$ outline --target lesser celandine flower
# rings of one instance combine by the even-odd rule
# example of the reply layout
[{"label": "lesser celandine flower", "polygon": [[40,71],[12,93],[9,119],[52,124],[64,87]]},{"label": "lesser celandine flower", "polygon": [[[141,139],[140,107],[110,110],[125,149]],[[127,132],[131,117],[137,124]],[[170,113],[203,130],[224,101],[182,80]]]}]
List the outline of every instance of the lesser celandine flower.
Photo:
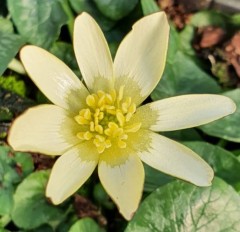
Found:
[{"label": "lesser celandine flower", "polygon": [[228,98],[223,96],[206,94],[198,95],[187,95],[169,98],[142,106],[140,105],[152,91],[159,81],[164,69],[168,44],[169,30],[167,19],[165,13],[156,13],[143,18],[134,24],[132,31],[128,34],[120,45],[113,63],[105,38],[99,27],[90,15],[84,13],[77,17],[74,27],[74,49],[81,72],[87,87],[85,87],[70,69],[60,60],[43,49],[33,46],[26,46],[21,51],[21,59],[27,71],[35,83],[41,90],[54,104],[41,105],[28,110],[14,122],[9,134],[9,142],[15,150],[38,152],[50,155],[61,155],[53,167],[47,187],[46,194],[54,204],[59,204],[75,192],[89,177],[97,166],[100,180],[105,189],[118,206],[121,213],[126,219],[130,219],[137,208],[141,197],[144,181],[144,169],[141,161],[163,172],[177,177],[199,186],[209,186],[213,177],[213,172],[209,165],[188,148],[155,132],[177,130],[201,125],[235,112],[235,104]]}]

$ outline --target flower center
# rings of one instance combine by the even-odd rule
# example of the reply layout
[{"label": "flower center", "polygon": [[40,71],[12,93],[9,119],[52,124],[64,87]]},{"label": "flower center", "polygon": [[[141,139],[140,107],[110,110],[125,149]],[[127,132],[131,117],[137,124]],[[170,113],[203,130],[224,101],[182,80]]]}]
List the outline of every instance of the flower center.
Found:
[{"label": "flower center", "polygon": [[82,140],[92,140],[98,151],[100,153],[104,152],[105,149],[111,147],[114,143],[120,148],[126,148],[127,144],[126,142],[128,138],[128,133],[136,132],[141,128],[141,123],[129,123],[132,117],[136,110],[136,104],[132,103],[131,97],[123,98],[123,94],[124,86],[121,86],[118,95],[114,89],[111,93],[106,93],[100,90],[96,93],[88,95],[86,99],[87,108],[80,110],[79,114],[73,118],[81,125],[85,128],[81,132],[77,133],[77,137]]}]

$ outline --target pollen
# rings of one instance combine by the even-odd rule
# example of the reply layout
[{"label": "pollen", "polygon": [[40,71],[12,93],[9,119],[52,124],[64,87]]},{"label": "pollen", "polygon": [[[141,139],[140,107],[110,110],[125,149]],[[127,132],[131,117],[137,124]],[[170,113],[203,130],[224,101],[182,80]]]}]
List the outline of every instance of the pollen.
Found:
[{"label": "pollen", "polygon": [[77,123],[82,126],[83,130],[77,133],[78,138],[83,141],[91,141],[96,148],[99,153],[103,153],[105,149],[107,149],[115,145],[122,149],[126,148],[127,146],[128,133],[134,133],[138,131],[141,127],[141,123],[137,123],[131,122],[132,117],[136,111],[136,104],[133,103],[131,97],[124,97],[124,86],[121,86],[118,92],[114,90],[109,93],[107,93],[101,90],[97,91],[97,93],[91,94],[86,97],[86,103],[89,108],[81,109],[79,112],[74,118]]}]

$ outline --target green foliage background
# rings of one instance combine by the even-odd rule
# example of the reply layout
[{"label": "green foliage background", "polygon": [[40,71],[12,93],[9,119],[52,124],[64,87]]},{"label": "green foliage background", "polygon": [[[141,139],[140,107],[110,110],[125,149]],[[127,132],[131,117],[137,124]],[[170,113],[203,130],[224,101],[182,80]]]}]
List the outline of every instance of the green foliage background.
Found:
[{"label": "green foliage background", "polygon": [[[121,40],[131,28],[134,22],[145,15],[160,11],[159,7],[154,0],[20,0],[0,0],[0,140],[0,232],[10,231],[63,232],[92,232],[115,231],[137,232],[164,231],[168,232],[203,231],[240,231],[240,125],[240,89],[227,88],[222,86],[216,78],[204,67],[204,63],[198,58],[191,44],[197,27],[209,25],[217,25],[235,32],[240,29],[240,14],[228,15],[211,11],[201,11],[194,14],[186,27],[180,33],[172,25],[166,67],[161,81],[151,95],[152,101],[182,94],[197,93],[204,93],[223,94],[233,99],[238,107],[236,113],[223,119],[198,128],[166,133],[165,135],[181,142],[196,152],[212,166],[215,172],[215,178],[212,186],[207,188],[200,188],[165,175],[145,165],[146,177],[142,202],[133,219],[128,223],[119,215],[118,211],[103,189],[95,175],[74,196],[59,206],[52,205],[45,196],[45,189],[51,166],[43,163],[44,159],[38,154],[15,152],[8,146],[6,141],[8,130],[15,117],[31,106],[47,102],[45,97],[29,79],[19,65],[18,53],[21,47],[26,44],[32,44],[45,48],[68,64],[79,77],[82,78],[74,56],[72,45],[73,22],[76,16],[84,11],[90,13],[100,25],[108,41],[113,57]],[[87,210],[80,210],[77,197],[81,196],[84,200]]]}]

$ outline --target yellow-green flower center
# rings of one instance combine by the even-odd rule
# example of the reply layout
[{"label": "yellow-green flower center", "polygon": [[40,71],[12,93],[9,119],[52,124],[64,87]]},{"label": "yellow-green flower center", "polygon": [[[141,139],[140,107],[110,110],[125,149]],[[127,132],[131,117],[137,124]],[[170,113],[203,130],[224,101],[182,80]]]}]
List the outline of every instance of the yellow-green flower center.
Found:
[{"label": "yellow-green flower center", "polygon": [[86,99],[87,108],[81,110],[78,115],[74,117],[78,124],[82,125],[84,129],[81,132],[77,133],[77,137],[82,140],[92,140],[97,149],[100,154],[107,148],[111,147],[115,143],[120,148],[126,148],[127,144],[128,134],[129,133],[137,132],[141,127],[141,123],[130,123],[131,119],[136,110],[136,104],[133,103],[130,97],[123,98],[123,94],[124,86],[121,86],[118,95],[114,89],[111,93],[106,93],[100,90],[96,93],[88,95]]}]

